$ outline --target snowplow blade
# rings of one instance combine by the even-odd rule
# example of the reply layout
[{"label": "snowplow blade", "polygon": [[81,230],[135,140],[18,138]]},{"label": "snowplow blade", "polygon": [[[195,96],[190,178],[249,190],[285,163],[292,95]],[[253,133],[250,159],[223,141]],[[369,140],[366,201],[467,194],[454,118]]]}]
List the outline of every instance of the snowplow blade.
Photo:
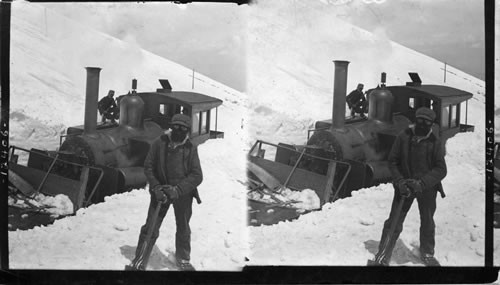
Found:
[{"label": "snowplow blade", "polygon": [[[82,207],[87,181],[88,171],[89,170],[82,172],[82,180],[74,180],[53,174],[49,174],[40,192],[46,195],[55,196],[59,194],[67,195],[73,204],[75,211]],[[10,170],[23,180],[25,182],[32,186],[33,192],[30,193],[35,194],[34,187],[40,185],[47,173],[41,170],[27,167],[21,165],[13,164],[9,166]],[[24,193],[14,182],[13,185]]]},{"label": "snowplow blade", "polygon": [[[74,212],[87,205],[97,188],[101,184],[104,173],[102,169],[91,166],[86,166],[82,164],[65,160],[58,159],[58,155],[67,155],[67,153],[61,152],[55,153],[55,156],[50,156],[48,152],[34,149],[29,150],[13,146],[11,146],[9,156],[9,182],[16,188],[24,194],[28,196],[32,196],[38,193],[50,196],[55,196],[61,194],[67,196],[72,203]],[[22,163],[20,157],[23,157]]]},{"label": "snowplow blade", "polygon": [[[260,200],[251,192],[256,191],[272,198],[273,191],[279,190],[283,186],[294,191],[301,191],[309,189],[315,192],[319,199],[319,210],[325,203],[334,201],[345,188],[345,182],[350,170],[350,164],[343,162],[317,157],[307,153],[306,147],[296,148],[292,146],[281,144],[277,145],[261,141],[257,141],[249,152],[247,166],[247,171],[249,190],[248,204],[249,208],[249,225],[254,226],[275,224],[281,221],[297,219],[300,215],[308,213],[315,210],[300,209],[292,204],[281,203],[275,199],[271,202]],[[317,173],[309,170],[306,165],[315,159],[319,159],[327,168],[324,174]],[[266,187],[266,191],[260,191],[262,187]]]}]

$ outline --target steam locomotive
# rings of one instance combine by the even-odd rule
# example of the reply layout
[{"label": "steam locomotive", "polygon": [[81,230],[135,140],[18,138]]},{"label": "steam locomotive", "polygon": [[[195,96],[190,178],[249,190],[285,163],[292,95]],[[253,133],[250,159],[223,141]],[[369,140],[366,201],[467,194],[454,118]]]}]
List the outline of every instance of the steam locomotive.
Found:
[{"label": "steam locomotive", "polygon": [[[131,93],[119,96],[119,123],[97,123],[97,110],[100,67],[87,67],[87,80],[84,125],[69,127],[65,135],[61,136],[59,151],[49,151],[34,149],[28,150],[12,146],[10,152],[10,170],[23,180],[41,192],[49,195],[66,194],[73,203],[75,210],[93,203],[103,201],[105,196],[123,192],[133,188],[146,186],[146,178],[143,171],[144,160],[153,141],[167,130],[172,116],[178,113],[186,114],[192,117],[190,138],[193,143],[200,144],[210,138],[223,138],[224,133],[217,130],[218,106],[222,105],[222,100],[196,92],[173,91],[168,80],[159,80],[162,87],[154,92],[136,92],[137,81],[133,80]],[[19,151],[28,152],[29,156],[26,165],[19,163]],[[211,123],[215,123],[215,130],[210,130]]]},{"label": "steam locomotive", "polygon": [[[364,118],[345,118],[348,61],[334,61],[335,68],[332,119],[317,121],[314,128],[308,131],[307,141],[306,145],[274,144],[258,140],[249,152],[249,164],[260,171],[249,171],[248,174],[251,181],[257,180],[265,184],[269,177],[273,177],[292,190],[313,189],[317,194],[322,204],[350,196],[352,191],[389,181],[391,177],[387,160],[388,154],[398,133],[409,126],[414,119],[416,110],[424,106],[433,109],[437,115],[433,127],[433,132],[439,136],[443,142],[457,133],[474,130],[474,126],[467,125],[468,100],[473,97],[471,93],[448,86],[422,84],[417,73],[409,73],[412,81],[403,86],[386,86],[386,74],[382,73],[381,85],[367,91],[368,109],[368,116]],[[249,218],[257,224],[270,224],[280,220],[298,216],[295,212],[277,205],[272,215],[268,210],[270,205],[263,205],[257,201],[250,201],[251,213]]]}]

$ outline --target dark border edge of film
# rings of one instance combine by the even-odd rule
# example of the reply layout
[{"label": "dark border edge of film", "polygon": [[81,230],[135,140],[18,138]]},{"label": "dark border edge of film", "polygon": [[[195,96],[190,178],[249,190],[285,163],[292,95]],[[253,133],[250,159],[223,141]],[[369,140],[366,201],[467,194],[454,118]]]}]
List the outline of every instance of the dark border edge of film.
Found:
[{"label": "dark border edge of film", "polygon": [[[301,266],[295,267],[273,266],[249,266],[244,268],[242,272],[139,272],[68,270],[59,271],[51,270],[8,270],[8,252],[7,209],[6,205],[7,191],[0,191],[0,269],[0,281],[11,282],[15,280],[19,285],[24,281],[35,281],[47,283],[54,281],[69,281],[74,284],[83,281],[98,283],[110,278],[118,284],[132,284],[139,281],[165,281],[164,277],[173,282],[177,281],[203,283],[211,282],[239,284],[268,283],[289,283],[308,282],[317,283],[332,282],[363,283],[384,282],[425,283],[429,281],[436,284],[453,283],[475,283],[494,282],[498,276],[498,267],[493,266],[493,190],[491,154],[486,150],[486,201],[485,267],[452,267],[432,268],[398,267],[380,268],[358,267],[335,267]],[[0,180],[2,189],[6,189],[7,181],[6,160],[3,155],[8,149],[8,134],[10,91],[9,87],[10,33],[11,1],[2,0],[0,8],[0,34],[1,40],[0,53],[1,57],[0,64],[1,111],[0,130]],[[495,36],[494,32],[495,0],[485,0],[485,26],[486,110],[486,149],[493,146],[494,134],[494,52]],[[229,3],[249,3],[249,1],[210,1]],[[182,4],[206,1],[167,1]],[[150,2],[148,1],[129,1],[133,2]],[[33,2],[50,2],[34,0]],[[88,2],[86,1],[70,1],[74,2]]]},{"label": "dark border edge of film", "polygon": [[494,220],[494,205],[493,201],[494,197],[494,177],[493,173],[494,167],[494,147],[495,129],[494,125],[495,91],[495,56],[494,52],[495,48],[495,0],[487,0],[484,4],[485,30],[485,82],[486,86],[485,107],[485,163],[485,243],[485,267],[494,267],[494,230],[493,226]]},{"label": "dark border edge of film", "polygon": [[7,161],[9,145],[9,138],[8,134],[9,128],[10,72],[10,28],[11,6],[11,2],[3,0],[0,3],[0,95],[1,107],[0,111],[1,116],[0,121],[0,205],[0,267],[3,271],[9,267],[8,252],[8,209],[7,204],[8,166]]}]

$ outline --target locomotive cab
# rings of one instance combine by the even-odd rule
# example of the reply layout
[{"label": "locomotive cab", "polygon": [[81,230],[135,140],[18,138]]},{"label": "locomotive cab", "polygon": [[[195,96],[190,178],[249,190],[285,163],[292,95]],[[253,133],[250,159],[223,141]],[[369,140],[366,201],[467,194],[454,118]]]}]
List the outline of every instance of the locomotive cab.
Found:
[{"label": "locomotive cab", "polygon": [[421,107],[427,107],[433,110],[436,114],[436,118],[433,127],[433,132],[442,138],[444,141],[459,132],[474,131],[474,126],[467,124],[468,100],[472,98],[472,94],[466,91],[447,86],[439,85],[422,85],[416,73],[409,73],[414,82],[409,82],[404,86],[388,86],[387,89],[391,91],[395,99],[393,109],[394,115],[404,116],[414,123],[416,110]]},{"label": "locomotive cab", "polygon": [[[170,126],[170,122],[173,115],[181,113],[192,117],[191,127],[190,140],[198,144],[202,143],[210,138],[223,138],[224,133],[217,130],[218,110],[218,106],[222,105],[222,100],[202,94],[193,92],[177,91],[172,91],[170,85],[167,80],[159,80],[164,88],[156,90],[158,92],[137,93],[145,103],[143,117],[145,121],[152,121],[156,123],[163,129],[168,129]],[[212,126],[215,128],[211,131]]]}]

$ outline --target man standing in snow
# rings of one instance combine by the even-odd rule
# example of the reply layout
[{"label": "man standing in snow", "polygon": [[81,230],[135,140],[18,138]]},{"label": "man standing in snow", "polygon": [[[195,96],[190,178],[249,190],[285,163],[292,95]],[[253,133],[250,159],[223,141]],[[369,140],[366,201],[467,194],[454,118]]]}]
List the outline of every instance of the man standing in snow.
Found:
[{"label": "man standing in snow", "polygon": [[[151,252],[142,249],[149,229],[154,226],[153,233],[149,242],[151,250],[159,235],[159,228],[171,204],[173,205],[176,222],[176,237],[175,241],[177,266],[182,270],[195,270],[190,262],[191,240],[191,232],[189,224],[192,213],[192,200],[196,197],[197,203],[201,203],[196,186],[201,184],[203,176],[196,146],[191,143],[188,135],[190,128],[191,118],[183,114],[177,114],[172,117],[171,127],[173,129],[154,141],[145,160],[145,166],[144,170],[149,184],[149,189],[151,196],[146,223],[142,226],[135,257],[131,265],[137,269],[145,270],[147,260]],[[156,219],[156,224],[152,224],[153,217],[158,203],[163,203]]]},{"label": "man standing in snow", "polygon": [[366,114],[367,102],[363,92],[364,85],[360,83],[359,83],[356,89],[349,93],[349,94],[346,98],[346,102],[348,106],[351,111],[351,117],[354,117],[356,113],[359,113],[362,118],[365,118],[364,112]]},{"label": "man standing in snow", "polygon": [[[438,191],[444,199],[444,193],[441,182],[447,174],[446,164],[444,158],[444,150],[440,140],[432,131],[432,126],[436,116],[433,110],[422,106],[416,112],[416,122],[407,129],[403,130],[396,138],[389,155],[388,160],[395,191],[389,218],[385,221],[378,252],[375,260],[382,265],[389,265],[393,249],[402,229],[404,220],[415,198],[417,199],[421,222],[420,231],[420,253],[423,263],[429,266],[440,266],[434,257],[435,235],[435,224],[433,218],[436,208],[436,198]],[[403,203],[399,217],[397,207],[400,201]],[[393,222],[395,222],[394,232],[390,234],[389,230]]]}]

